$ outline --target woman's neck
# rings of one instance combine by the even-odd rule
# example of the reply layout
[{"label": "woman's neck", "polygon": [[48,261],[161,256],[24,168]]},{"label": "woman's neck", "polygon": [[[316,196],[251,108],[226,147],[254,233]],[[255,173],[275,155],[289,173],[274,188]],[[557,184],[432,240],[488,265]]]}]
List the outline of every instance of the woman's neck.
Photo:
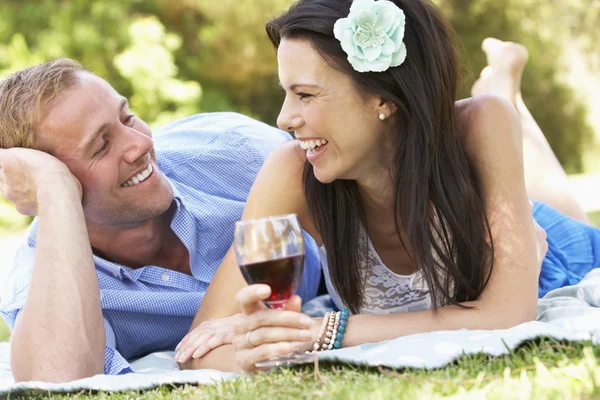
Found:
[{"label": "woman's neck", "polygon": [[364,179],[357,180],[357,184],[363,203],[363,207],[381,211],[389,211],[393,209],[393,197],[392,182],[387,172],[374,174]]},{"label": "woman's neck", "polygon": [[362,180],[357,182],[358,187],[368,225],[372,227],[377,227],[377,230],[387,232],[396,236],[396,227],[394,221],[394,196],[393,185],[388,173],[381,173],[383,174],[374,175],[369,179]]}]

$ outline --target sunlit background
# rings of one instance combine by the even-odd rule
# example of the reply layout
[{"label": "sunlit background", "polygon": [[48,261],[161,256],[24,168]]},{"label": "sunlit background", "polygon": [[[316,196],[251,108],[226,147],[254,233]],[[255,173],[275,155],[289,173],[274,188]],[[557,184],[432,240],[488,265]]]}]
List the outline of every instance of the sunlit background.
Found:
[{"label": "sunlit background", "polygon": [[[130,98],[132,110],[154,127],[194,113],[227,110],[237,111],[274,125],[284,95],[278,85],[275,53],[264,32],[265,21],[291,4],[291,0],[76,0],[42,0],[38,1],[2,0],[0,4],[0,76],[39,63],[59,57],[74,58],[108,81],[122,94]],[[564,167],[572,177],[573,187],[580,201],[588,211],[600,210],[600,153],[598,144],[600,133],[600,0],[436,0],[461,37],[465,72],[461,96],[468,96],[470,87],[486,63],[480,42],[487,36],[521,42],[527,46],[531,57],[523,78],[523,94],[527,104],[543,130]],[[0,197],[0,283],[9,264],[17,241],[29,221],[15,212],[9,203]]]}]

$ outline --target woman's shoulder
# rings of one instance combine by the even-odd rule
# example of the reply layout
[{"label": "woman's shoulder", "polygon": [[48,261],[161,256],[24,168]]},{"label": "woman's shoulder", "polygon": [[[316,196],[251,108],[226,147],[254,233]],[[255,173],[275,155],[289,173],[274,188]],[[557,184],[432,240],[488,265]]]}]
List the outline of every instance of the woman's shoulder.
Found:
[{"label": "woman's shoulder", "polygon": [[509,100],[502,96],[489,93],[475,96],[459,100],[454,103],[458,121],[475,121],[480,122],[488,120],[501,120],[507,117],[512,118],[519,116],[515,107]]},{"label": "woman's shoulder", "polygon": [[491,126],[495,123],[504,126],[511,123],[515,126],[520,126],[520,122],[518,113],[514,105],[504,97],[493,94],[482,94],[476,96],[459,100],[455,104],[455,108],[458,126],[468,130],[473,130],[487,126]]},{"label": "woman's shoulder", "polygon": [[306,159],[305,153],[300,147],[297,141],[291,140],[282,144],[272,151],[265,161],[258,175],[255,184],[263,185],[263,189],[270,187],[277,189],[287,188],[292,196],[303,196],[303,176],[304,166]]},{"label": "woman's shoulder", "polygon": [[473,146],[478,148],[483,145],[493,146],[501,146],[497,149],[509,147],[521,148],[522,144],[521,126],[519,116],[514,106],[506,98],[492,94],[484,94],[460,100],[455,103],[457,129],[462,132],[468,150]]}]

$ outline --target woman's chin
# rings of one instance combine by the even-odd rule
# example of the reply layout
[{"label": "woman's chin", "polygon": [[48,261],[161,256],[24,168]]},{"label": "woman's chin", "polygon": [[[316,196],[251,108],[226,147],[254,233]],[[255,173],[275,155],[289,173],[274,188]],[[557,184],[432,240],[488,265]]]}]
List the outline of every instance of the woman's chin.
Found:
[{"label": "woman's chin", "polygon": [[322,184],[327,184],[331,183],[337,179],[333,174],[327,173],[325,171],[321,171],[316,169],[313,170],[315,178]]}]

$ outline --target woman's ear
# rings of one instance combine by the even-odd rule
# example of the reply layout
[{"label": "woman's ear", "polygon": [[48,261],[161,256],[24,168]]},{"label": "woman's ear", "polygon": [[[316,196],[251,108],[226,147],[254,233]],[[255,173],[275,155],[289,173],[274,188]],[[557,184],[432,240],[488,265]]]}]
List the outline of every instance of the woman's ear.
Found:
[{"label": "woman's ear", "polygon": [[388,118],[397,111],[397,106],[391,102],[386,100],[382,98],[378,98],[376,101],[376,110],[377,114],[381,120]]}]

